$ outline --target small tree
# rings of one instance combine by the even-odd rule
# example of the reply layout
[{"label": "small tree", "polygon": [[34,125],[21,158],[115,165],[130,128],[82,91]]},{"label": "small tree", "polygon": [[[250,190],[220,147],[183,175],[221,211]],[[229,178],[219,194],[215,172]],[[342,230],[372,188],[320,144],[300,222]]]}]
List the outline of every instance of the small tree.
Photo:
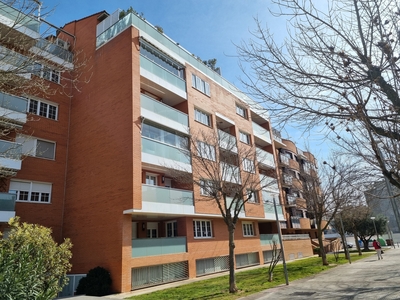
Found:
[{"label": "small tree", "polygon": [[277,243],[274,239],[272,242],[271,248],[272,246],[272,256],[268,269],[268,281],[271,282],[273,281],[273,272],[277,264],[281,259],[282,253],[282,249],[278,249],[277,247]]},{"label": "small tree", "polygon": [[51,229],[38,225],[24,223],[20,224],[18,216],[10,220],[9,224],[11,229],[8,235],[0,240],[0,294],[3,299],[41,299],[46,300],[54,299],[57,295],[68,282],[66,274],[71,268],[69,261],[72,256],[71,249],[72,245],[68,238],[59,246],[51,236]]},{"label": "small tree", "polygon": [[271,180],[271,177],[264,174],[259,174],[256,168],[256,150],[254,146],[246,145],[237,145],[235,138],[228,133],[220,131],[217,133],[212,129],[197,132],[191,130],[191,135],[188,139],[188,151],[182,152],[191,159],[192,169],[192,173],[184,172],[177,167],[173,166],[167,166],[170,170],[170,176],[179,183],[200,190],[200,197],[195,200],[207,202],[218,209],[226,225],[229,238],[229,291],[232,293],[237,292],[235,273],[235,257],[234,252],[235,247],[234,234],[240,215],[245,210],[251,210],[254,204],[259,201],[261,191],[268,186],[276,184],[276,179]]}]

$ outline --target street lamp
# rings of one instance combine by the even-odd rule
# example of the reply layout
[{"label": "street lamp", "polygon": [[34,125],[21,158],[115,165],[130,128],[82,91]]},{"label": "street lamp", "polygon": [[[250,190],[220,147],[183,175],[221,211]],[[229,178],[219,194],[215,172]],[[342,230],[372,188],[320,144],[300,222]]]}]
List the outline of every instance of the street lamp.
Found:
[{"label": "street lamp", "polygon": [[375,217],[373,217],[369,218],[373,220],[373,224],[375,231],[377,239],[378,243],[379,242],[379,238],[375,223]]},{"label": "street lamp", "polygon": [[287,270],[285,257],[284,248],[282,240],[282,234],[279,219],[276,206],[275,197],[273,197],[273,201],[275,214],[277,227],[278,231],[279,240],[282,253],[282,259],[284,271],[285,277],[286,285],[289,285],[288,276]]},{"label": "street lamp", "polygon": [[395,249],[395,246],[392,233],[389,225],[389,220],[388,220],[386,225],[387,227],[388,236],[391,242],[391,244]]}]

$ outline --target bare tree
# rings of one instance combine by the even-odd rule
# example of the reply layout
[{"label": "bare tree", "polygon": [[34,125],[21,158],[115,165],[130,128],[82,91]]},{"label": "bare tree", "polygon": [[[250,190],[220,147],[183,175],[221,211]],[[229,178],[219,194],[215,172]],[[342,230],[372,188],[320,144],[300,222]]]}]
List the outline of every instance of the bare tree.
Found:
[{"label": "bare tree", "polygon": [[[21,159],[20,144],[13,143],[17,133],[32,134],[29,130],[29,126],[25,126],[27,121],[37,121],[40,117],[40,108],[33,105],[29,108],[27,98],[31,99],[32,97],[47,98],[57,94],[63,94],[69,96],[71,91],[76,88],[76,83],[82,82],[79,69],[85,66],[86,58],[81,58],[79,63],[72,52],[74,45],[74,36],[51,24],[46,21],[46,15],[51,11],[47,8],[42,6],[42,2],[35,0],[9,0],[0,2],[1,14],[3,18],[0,27],[0,135],[2,142],[0,146],[0,152],[2,156],[14,159]],[[0,175],[0,189],[3,189],[8,178],[14,176],[16,171],[3,166]],[[28,112],[34,113],[27,117]]]},{"label": "bare tree", "polygon": [[270,177],[276,177],[275,169],[272,174],[260,174],[257,167],[256,150],[254,146],[236,144],[236,139],[228,133],[211,131],[192,132],[188,140],[188,148],[191,152],[182,152],[191,158],[192,172],[185,172],[174,166],[170,166],[170,176],[179,183],[193,188],[196,196],[194,201],[206,202],[208,207],[215,207],[222,217],[226,225],[229,238],[229,291],[233,293],[237,292],[235,273],[235,247],[234,234],[239,218],[244,215],[245,211],[251,211],[259,201],[262,190],[267,187],[277,182]]},{"label": "bare tree", "polygon": [[323,265],[328,265],[323,240],[323,233],[328,227],[334,219],[337,212],[350,203],[357,199],[359,192],[348,184],[357,176],[357,170],[354,165],[350,166],[336,159],[336,163],[333,167],[323,164],[321,170],[318,175],[315,170],[301,173],[303,185],[303,195],[306,200],[307,210],[310,215],[315,221],[317,232],[319,247]]},{"label": "bare tree", "polygon": [[247,79],[245,83],[250,93],[259,99],[282,126],[289,120],[304,125],[306,129],[317,128],[325,133],[351,155],[358,157],[362,156],[368,164],[389,179],[391,184],[400,188],[399,112],[400,108],[399,87],[399,23],[400,15],[399,2],[387,0],[360,1],[356,0],[328,0],[323,2],[307,0],[272,0],[280,12],[273,15],[287,19],[288,34],[287,39],[281,44],[276,43],[274,35],[257,20],[257,29],[253,34],[252,39],[238,47],[239,54],[243,61],[250,64],[252,72],[247,72]]},{"label": "bare tree", "polygon": [[284,255],[282,249],[278,249],[277,244],[278,243],[274,240],[273,239],[271,247],[272,249],[271,254],[272,252],[272,256],[268,269],[268,282],[272,282],[273,280],[273,272],[277,264],[281,259],[281,256]]}]

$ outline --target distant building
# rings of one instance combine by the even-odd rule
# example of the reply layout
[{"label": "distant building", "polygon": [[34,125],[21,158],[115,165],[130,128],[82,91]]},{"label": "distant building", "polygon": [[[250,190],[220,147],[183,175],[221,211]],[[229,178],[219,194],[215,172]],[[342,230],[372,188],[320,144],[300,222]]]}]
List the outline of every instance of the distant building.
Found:
[{"label": "distant building", "polygon": [[380,181],[375,183],[371,189],[364,193],[366,198],[367,203],[374,215],[378,216],[381,215],[385,217],[389,220],[389,226],[392,232],[396,233],[400,232],[396,219],[394,211],[393,204],[396,205],[400,214],[400,206],[399,197],[392,198],[388,195],[395,195],[400,193],[399,189],[391,185],[390,186],[392,190],[388,194],[387,186],[385,181]]}]

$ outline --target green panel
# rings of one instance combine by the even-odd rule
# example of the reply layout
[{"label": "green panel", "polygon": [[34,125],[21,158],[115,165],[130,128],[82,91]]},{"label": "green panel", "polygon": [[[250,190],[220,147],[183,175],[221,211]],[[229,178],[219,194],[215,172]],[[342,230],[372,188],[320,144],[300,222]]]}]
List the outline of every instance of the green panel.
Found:
[{"label": "green panel", "polygon": [[177,122],[187,127],[189,126],[188,123],[188,115],[181,112],[171,107],[142,94],[141,95],[141,107],[162,116]]},{"label": "green panel", "polygon": [[163,187],[158,186],[146,185],[142,185],[142,197],[143,201],[150,202],[166,203],[193,206],[193,192],[191,191],[181,190]]},{"label": "green panel", "polygon": [[260,234],[260,241],[261,245],[272,245],[273,243],[274,242],[279,243],[279,238],[278,234]]},{"label": "green panel", "polygon": [[15,211],[15,206],[16,196],[15,194],[7,193],[0,193],[0,211]]},{"label": "green panel", "polygon": [[140,66],[160,78],[177,87],[185,92],[186,92],[186,82],[180,78],[176,76],[170,72],[161,67],[145,57],[141,55],[140,58]]},{"label": "green panel", "polygon": [[27,111],[27,106],[28,100],[26,99],[11,95],[0,92],[0,106],[4,108],[19,112],[26,113]]},{"label": "green panel", "polygon": [[132,239],[132,257],[140,257],[162,255],[171,254],[182,253],[186,252],[186,237],[176,237],[172,238],[159,238],[149,239],[151,238],[145,239]]},{"label": "green panel", "polygon": [[181,149],[162,143],[142,137],[142,152],[153,155],[165,158],[184,163],[189,164],[190,164],[190,158],[183,152],[186,150]]},{"label": "green panel", "polygon": [[37,19],[24,14],[20,11],[14,8],[3,3],[0,3],[0,14],[14,21],[15,23],[15,27],[18,27],[18,25],[21,25],[26,27],[38,33],[39,33],[40,23]]}]

